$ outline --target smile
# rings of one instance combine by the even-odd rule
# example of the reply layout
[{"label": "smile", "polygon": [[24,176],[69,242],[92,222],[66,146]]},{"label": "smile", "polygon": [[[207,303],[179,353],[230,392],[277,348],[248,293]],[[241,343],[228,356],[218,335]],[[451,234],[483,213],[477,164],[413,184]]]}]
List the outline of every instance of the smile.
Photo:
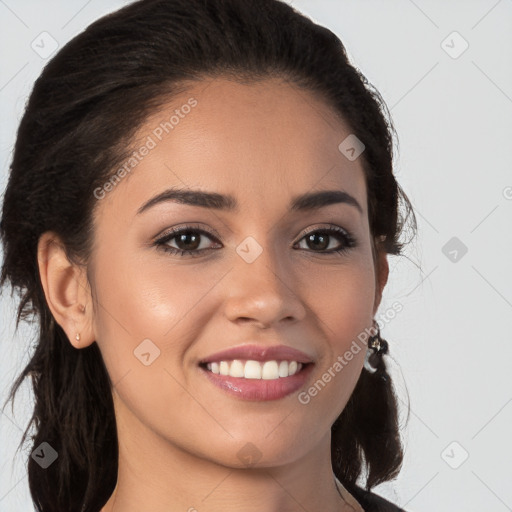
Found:
[{"label": "smile", "polygon": [[302,368],[303,364],[297,361],[275,360],[271,360],[263,362],[252,360],[240,360],[236,359],[231,361],[210,362],[206,364],[206,368],[213,373],[221,375],[249,379],[256,379],[273,380],[292,376],[299,372]]},{"label": "smile", "polygon": [[251,360],[233,360],[227,361],[211,362],[200,364],[199,368],[201,372],[213,386],[229,396],[239,399],[253,401],[271,401],[284,398],[302,389],[306,384],[314,367],[314,363],[299,363],[295,361],[282,361],[274,360],[262,362]]}]

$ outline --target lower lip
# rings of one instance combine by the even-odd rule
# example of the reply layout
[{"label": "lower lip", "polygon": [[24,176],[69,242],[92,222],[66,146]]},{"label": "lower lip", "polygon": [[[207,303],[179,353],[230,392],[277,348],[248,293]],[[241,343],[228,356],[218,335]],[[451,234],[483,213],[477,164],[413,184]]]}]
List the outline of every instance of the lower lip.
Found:
[{"label": "lower lip", "polygon": [[312,370],[313,364],[309,363],[302,368],[298,373],[288,377],[283,377],[276,379],[247,379],[216,374],[200,366],[200,368],[211,382],[231,395],[245,400],[260,401],[264,401],[277,400],[285,397],[299,390],[305,383]]}]

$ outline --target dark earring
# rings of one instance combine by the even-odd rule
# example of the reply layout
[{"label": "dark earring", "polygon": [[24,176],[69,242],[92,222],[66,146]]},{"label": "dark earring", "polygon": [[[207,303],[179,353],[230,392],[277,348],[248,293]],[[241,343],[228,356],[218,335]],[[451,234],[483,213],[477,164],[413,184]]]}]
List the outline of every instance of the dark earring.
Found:
[{"label": "dark earring", "polygon": [[375,335],[369,337],[367,350],[364,363],[364,367],[368,372],[373,373],[377,371],[379,362],[382,356],[388,352],[388,345],[387,341],[382,338],[380,334],[380,329],[378,324],[374,319],[374,327],[377,331]]}]

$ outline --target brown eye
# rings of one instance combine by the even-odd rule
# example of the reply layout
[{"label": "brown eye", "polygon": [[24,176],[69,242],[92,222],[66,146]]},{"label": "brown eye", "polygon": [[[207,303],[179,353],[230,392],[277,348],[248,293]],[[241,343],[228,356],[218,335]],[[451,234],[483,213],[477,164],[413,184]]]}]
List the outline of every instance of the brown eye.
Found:
[{"label": "brown eye", "polygon": [[200,239],[202,235],[195,233],[192,231],[187,231],[173,237],[171,237],[176,239],[176,243],[179,249],[190,250],[197,250],[200,244]]},{"label": "brown eye", "polygon": [[[214,240],[215,238],[213,235],[202,229],[191,227],[190,226],[175,229],[156,240],[155,245],[160,249],[172,254],[176,254],[182,256],[186,255],[199,256],[205,251],[211,250],[207,243],[202,242],[206,239]],[[171,241],[176,247],[170,245]],[[201,247],[202,245],[206,245],[206,247]]]},{"label": "brown eye", "polygon": [[[309,249],[313,252],[320,252],[328,254],[333,253],[342,253],[356,246],[356,241],[348,232],[341,228],[337,227],[331,227],[308,232],[300,241],[304,240]],[[333,239],[337,239],[342,242],[336,245],[329,250],[327,250],[332,243]]]}]

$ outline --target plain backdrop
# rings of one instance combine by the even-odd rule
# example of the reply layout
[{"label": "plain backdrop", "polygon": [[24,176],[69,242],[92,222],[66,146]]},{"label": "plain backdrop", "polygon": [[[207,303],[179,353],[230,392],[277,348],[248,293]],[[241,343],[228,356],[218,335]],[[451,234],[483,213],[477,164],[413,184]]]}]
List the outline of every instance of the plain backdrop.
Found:
[{"label": "plain backdrop", "polygon": [[[512,442],[509,430],[512,420],[511,334],[512,300],[512,0],[385,0],[293,0],[292,5],[336,33],[344,43],[353,62],[381,93],[389,108],[399,136],[395,167],[396,177],[415,206],[419,232],[402,257],[390,257],[391,271],[380,311],[385,311],[398,301],[403,308],[381,333],[390,344],[390,363],[400,398],[406,455],[403,469],[397,479],[374,490],[410,511],[512,511]],[[44,53],[61,46],[97,18],[128,3],[121,0],[0,0],[0,112],[0,192],[4,191],[16,129],[33,84],[49,57]],[[25,385],[12,414],[9,406],[0,415],[0,512],[33,511],[25,468],[26,452],[14,454],[30,416],[32,404],[29,386]],[[0,397],[3,403],[9,386],[27,361],[36,332],[26,324],[14,333],[15,302],[5,292],[0,301]],[[408,422],[405,409],[410,402]]]}]

